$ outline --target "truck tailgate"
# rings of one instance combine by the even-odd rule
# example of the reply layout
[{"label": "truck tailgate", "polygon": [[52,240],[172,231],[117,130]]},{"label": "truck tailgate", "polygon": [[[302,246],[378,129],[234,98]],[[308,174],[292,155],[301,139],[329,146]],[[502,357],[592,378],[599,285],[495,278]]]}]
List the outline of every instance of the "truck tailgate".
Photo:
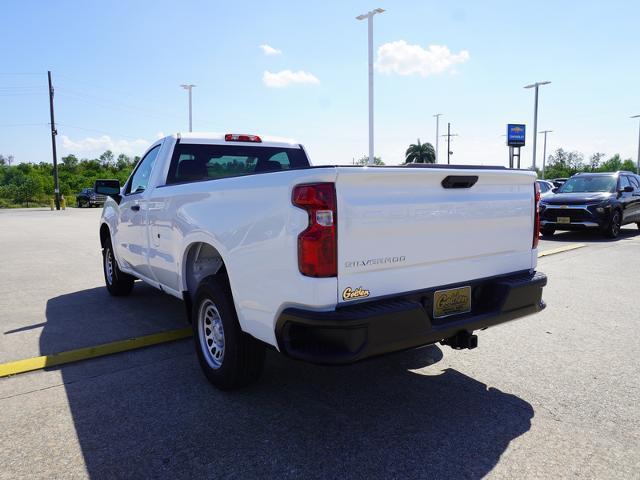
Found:
[{"label": "truck tailgate", "polygon": [[[536,258],[532,245],[534,222],[534,186],[535,176],[534,172],[492,169],[416,168],[399,167],[369,168],[338,167],[336,186],[338,205],[337,213],[338,235],[338,302],[389,295],[457,283],[535,268]],[[477,176],[476,184],[468,188],[445,188],[442,184],[445,177]]]}]

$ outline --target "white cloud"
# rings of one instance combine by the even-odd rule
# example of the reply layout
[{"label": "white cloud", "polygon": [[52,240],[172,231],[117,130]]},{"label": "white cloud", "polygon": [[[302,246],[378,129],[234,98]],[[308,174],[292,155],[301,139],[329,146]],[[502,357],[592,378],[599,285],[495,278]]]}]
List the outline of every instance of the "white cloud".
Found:
[{"label": "white cloud", "polygon": [[375,66],[379,72],[388,74],[393,73],[404,75],[419,74],[424,77],[435,74],[453,70],[454,66],[470,59],[468,51],[462,50],[458,53],[452,53],[446,46],[432,45],[425,49],[419,45],[412,45],[403,40],[383,44],[378,49]]},{"label": "white cloud", "polygon": [[122,153],[130,156],[142,154],[150,145],[149,141],[142,139],[131,140],[113,139],[108,135],[104,135],[97,137],[87,137],[83,139],[75,140],[71,140],[67,135],[61,135],[62,145],[62,149],[68,153],[85,156],[97,156],[107,150],[113,151],[116,155]]},{"label": "white cloud", "polygon": [[278,55],[282,54],[282,51],[271,46],[267,44],[263,44],[258,47],[263,51],[264,54],[269,56],[274,55]]},{"label": "white cloud", "polygon": [[292,84],[311,84],[316,85],[320,83],[320,81],[313,74],[300,70],[296,72],[289,70],[284,70],[276,73],[273,73],[269,71],[265,71],[263,75],[263,82],[266,86],[274,88],[281,88],[286,87]]}]

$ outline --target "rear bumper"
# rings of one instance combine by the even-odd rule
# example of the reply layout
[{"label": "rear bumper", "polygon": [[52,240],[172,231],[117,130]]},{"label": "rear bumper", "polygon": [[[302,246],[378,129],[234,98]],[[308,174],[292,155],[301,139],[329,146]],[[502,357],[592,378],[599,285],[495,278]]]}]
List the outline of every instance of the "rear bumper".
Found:
[{"label": "rear bumper", "polygon": [[[547,281],[546,276],[538,272],[517,274],[477,280],[458,285],[449,285],[400,295],[384,299],[343,306],[329,312],[319,312],[295,308],[284,309],[276,323],[276,335],[280,351],[294,358],[316,363],[329,364],[342,364],[355,362],[369,357],[430,344],[452,337],[462,331],[470,332],[483,329],[540,311],[545,307],[542,297],[542,290]],[[472,288],[472,308],[471,312],[434,320],[432,313],[434,291],[469,284]]]}]

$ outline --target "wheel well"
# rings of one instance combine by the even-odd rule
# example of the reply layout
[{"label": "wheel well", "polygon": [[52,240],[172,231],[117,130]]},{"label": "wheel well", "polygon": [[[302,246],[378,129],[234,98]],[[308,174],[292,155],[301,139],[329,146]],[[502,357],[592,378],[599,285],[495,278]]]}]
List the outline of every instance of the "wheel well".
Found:
[{"label": "wheel well", "polygon": [[104,248],[106,244],[106,242],[110,237],[110,232],[109,228],[106,223],[103,223],[100,228],[100,237],[101,247]]},{"label": "wheel well", "polygon": [[228,278],[226,268],[223,260],[217,249],[209,244],[202,242],[198,242],[189,246],[185,255],[184,270],[186,290],[193,299],[197,288],[199,284],[204,278],[215,275],[224,275],[225,280],[228,282]]}]

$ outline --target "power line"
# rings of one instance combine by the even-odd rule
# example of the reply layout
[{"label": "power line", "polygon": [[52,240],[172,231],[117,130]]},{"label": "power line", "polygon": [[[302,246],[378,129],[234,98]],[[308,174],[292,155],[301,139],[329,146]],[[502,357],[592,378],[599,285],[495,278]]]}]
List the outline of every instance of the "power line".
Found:
[{"label": "power line", "polygon": [[116,136],[126,138],[133,140],[144,140],[139,137],[135,137],[127,135],[116,133],[118,132],[110,132],[102,130],[90,128],[76,126],[67,124],[57,123],[58,126],[62,126],[66,128],[70,128],[75,129],[104,134],[110,136]]},{"label": "power line", "polygon": [[5,127],[17,127],[36,126],[47,126],[50,124],[48,123],[25,123],[21,124],[0,124],[0,127],[4,128]]},{"label": "power line", "polygon": [[42,72],[0,72],[0,75],[9,76],[22,76],[35,75],[40,76],[45,74]]},{"label": "power line", "polygon": [[42,89],[46,88],[46,85],[35,85],[33,86],[0,86],[0,90],[23,89]]}]

